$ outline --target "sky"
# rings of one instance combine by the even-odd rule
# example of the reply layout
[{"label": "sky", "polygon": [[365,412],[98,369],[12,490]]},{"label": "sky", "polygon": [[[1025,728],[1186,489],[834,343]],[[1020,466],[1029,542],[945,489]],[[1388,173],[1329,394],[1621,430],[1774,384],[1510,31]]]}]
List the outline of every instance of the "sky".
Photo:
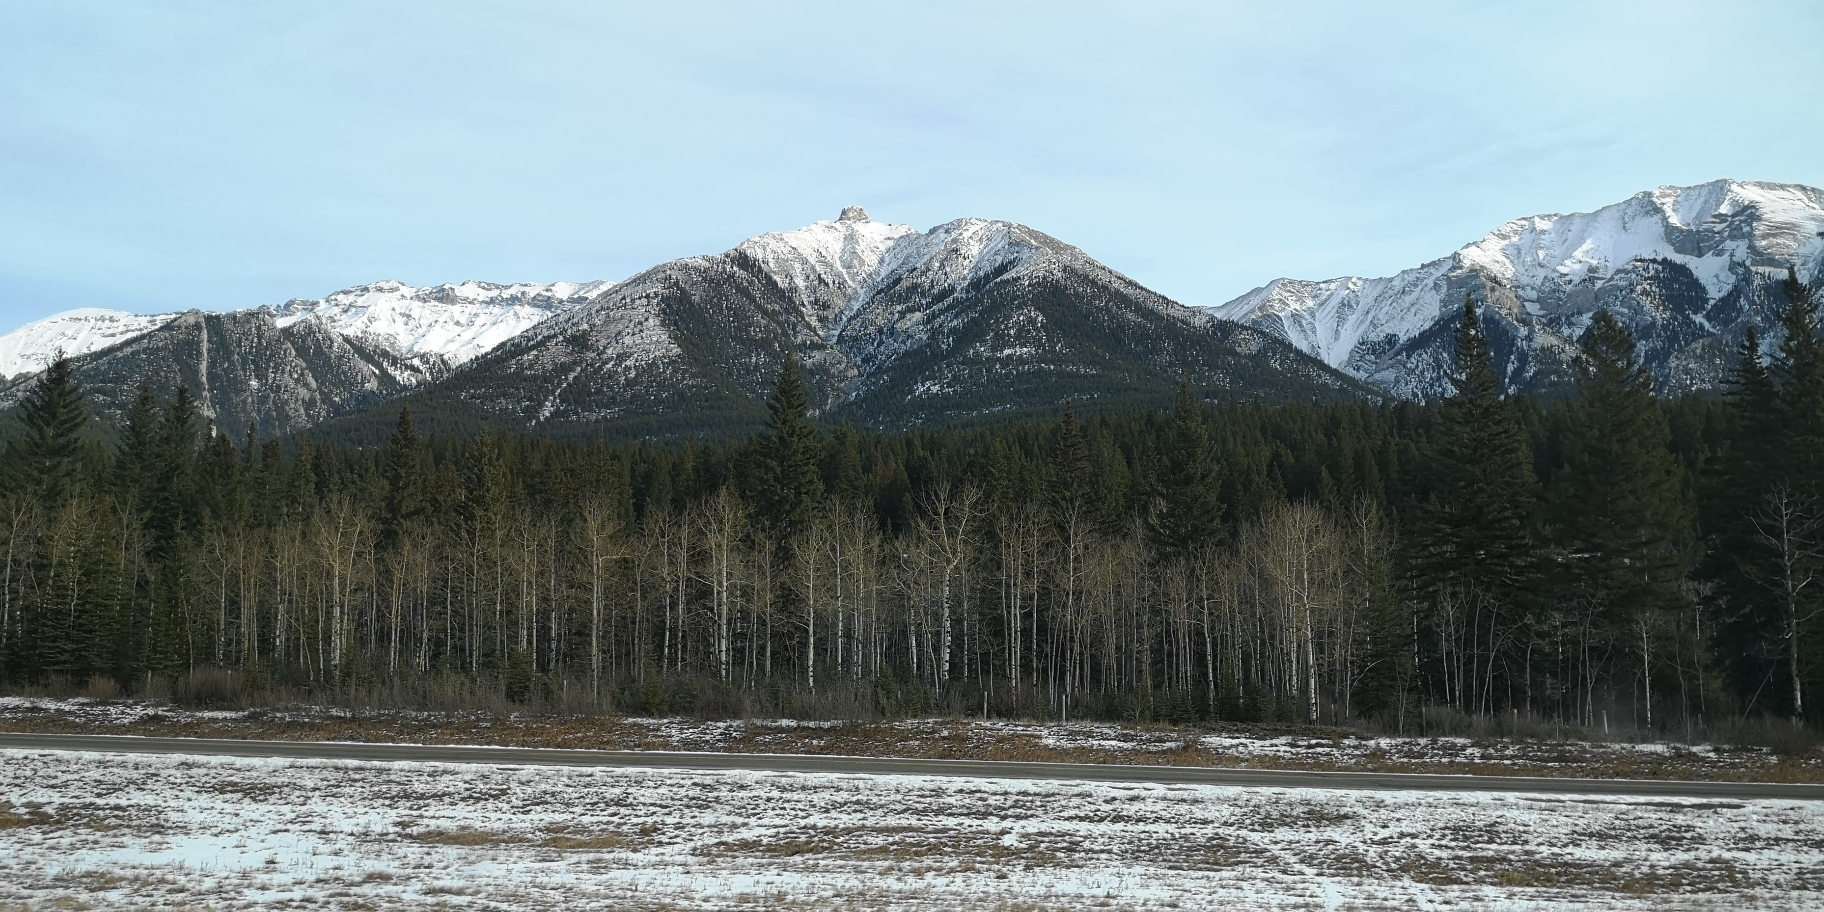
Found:
[{"label": "sky", "polygon": [[966,215],[1023,222],[1066,241],[1145,285],[1189,305],[1217,305],[1277,277],[1381,276],[1442,256],[1517,216],[1590,210],[1657,186],[1726,178],[1824,184],[1824,3],[1790,2],[1196,2],[641,2],[115,2],[0,0],[0,331],[73,307],[149,312],[254,307],[388,278],[409,283],[621,280],[668,259],[724,251],[750,236],[834,218],[846,204],[922,229]]}]

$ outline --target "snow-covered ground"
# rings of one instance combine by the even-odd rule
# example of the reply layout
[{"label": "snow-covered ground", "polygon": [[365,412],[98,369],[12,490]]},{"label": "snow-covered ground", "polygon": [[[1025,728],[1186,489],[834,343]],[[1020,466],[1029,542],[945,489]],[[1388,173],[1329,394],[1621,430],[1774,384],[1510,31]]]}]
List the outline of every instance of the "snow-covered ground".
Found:
[{"label": "snow-covered ground", "polygon": [[198,710],[159,701],[71,699],[0,696],[0,731],[18,731],[614,749],[672,750],[1226,766],[1266,768],[1616,778],[1824,782],[1824,750],[1783,754],[1761,746],[1519,738],[1379,737],[1348,729],[1229,725],[1214,729],[1087,722],[1061,724],[979,719],[920,719],[868,722],[812,722],[783,719],[736,720],[360,710],[314,705],[285,705],[242,710]]},{"label": "snow-covered ground", "polygon": [[1279,790],[908,777],[309,761],[0,751],[0,908],[339,908],[588,909],[861,908],[1634,909],[1815,909],[1824,882],[1824,802],[1648,801],[1556,796]]}]

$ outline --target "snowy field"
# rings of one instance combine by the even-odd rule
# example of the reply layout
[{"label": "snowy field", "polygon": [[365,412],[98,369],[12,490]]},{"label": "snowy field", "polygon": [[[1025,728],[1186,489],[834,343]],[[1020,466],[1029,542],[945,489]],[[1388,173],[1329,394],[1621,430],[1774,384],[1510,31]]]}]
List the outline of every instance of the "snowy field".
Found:
[{"label": "snowy field", "polygon": [[1690,801],[1417,792],[1399,793],[796,774],[581,769],[84,754],[0,750],[0,908],[695,909],[1253,909],[1816,909],[1824,899],[1824,802]]},{"label": "snowy field", "polygon": [[1385,737],[1348,730],[1230,725],[1214,729],[1087,722],[1061,724],[979,719],[919,719],[875,722],[811,722],[787,720],[732,720],[360,710],[306,704],[217,711],[187,708],[160,701],[69,699],[0,696],[0,730],[104,734],[645,750],[666,750],[1253,767],[1258,768],[1658,779],[1700,779],[1783,782],[1824,782],[1824,751],[1781,754],[1764,747],[1656,742],[1440,737]]}]

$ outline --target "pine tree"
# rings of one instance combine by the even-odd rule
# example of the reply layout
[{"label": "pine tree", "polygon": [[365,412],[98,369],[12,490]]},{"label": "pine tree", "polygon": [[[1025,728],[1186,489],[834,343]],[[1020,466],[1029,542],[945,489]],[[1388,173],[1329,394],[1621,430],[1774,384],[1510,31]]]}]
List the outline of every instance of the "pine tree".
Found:
[{"label": "pine tree", "polygon": [[1192,395],[1188,375],[1183,380],[1171,418],[1171,438],[1161,467],[1157,496],[1158,502],[1152,513],[1149,531],[1155,556],[1162,562],[1183,560],[1218,542],[1222,535],[1220,489],[1217,467],[1213,461],[1201,403]]},{"label": "pine tree", "polygon": [[35,498],[44,505],[58,505],[80,485],[83,469],[83,447],[81,436],[89,421],[83,390],[73,381],[71,360],[59,355],[35,381],[19,407],[25,433],[8,447],[6,488]]},{"label": "pine tree", "polygon": [[808,526],[823,497],[823,480],[819,464],[820,448],[808,416],[808,399],[793,356],[788,354],[779,380],[768,404],[770,436],[765,474],[770,502],[772,526],[782,541],[796,536]]},{"label": "pine tree", "polygon": [[385,489],[379,526],[379,546],[389,552],[396,548],[408,525],[424,511],[423,470],[421,447],[412,421],[409,406],[402,406],[394,433],[381,452],[382,473]]},{"label": "pine tree", "polygon": [[1050,465],[1049,478],[1050,496],[1054,514],[1062,522],[1082,523],[1092,520],[1095,514],[1095,488],[1088,445],[1081,426],[1074,415],[1074,401],[1068,403],[1059,430],[1058,440]]},{"label": "pine tree", "polygon": [[1790,269],[1784,287],[1789,303],[1780,320],[1782,333],[1779,355],[1768,374],[1778,392],[1774,417],[1778,427],[1778,446],[1773,449],[1769,465],[1775,475],[1796,490],[1810,496],[1824,495],[1824,337],[1821,332],[1819,305],[1811,289],[1797,279],[1796,271]]},{"label": "pine tree", "polygon": [[248,507],[241,454],[226,434],[218,433],[211,437],[203,452],[199,468],[203,521],[211,528],[219,529],[237,527],[246,521]]},{"label": "pine tree", "polygon": [[872,487],[863,471],[860,439],[853,427],[845,423],[833,430],[825,441],[821,465],[825,488],[844,502],[861,503],[872,494]]},{"label": "pine tree", "polygon": [[122,431],[113,467],[113,483],[117,498],[133,506],[142,516],[151,507],[148,499],[151,495],[159,461],[159,406],[150,382],[142,382],[128,411],[126,424]]},{"label": "pine tree", "polygon": [[1762,364],[1758,338],[1750,330],[1730,391],[1731,432],[1707,479],[1704,516],[1707,547],[1701,572],[1713,585],[1719,616],[1717,641],[1722,659],[1742,693],[1750,694],[1748,712],[1780,705],[1797,720],[1805,714],[1804,694],[1818,640],[1815,621],[1824,614],[1815,580],[1824,579],[1824,455],[1816,451],[1824,441],[1824,340],[1820,339],[1819,308],[1813,292],[1790,270],[1784,288],[1789,304],[1780,317],[1781,343],[1771,365]]},{"label": "pine tree", "polygon": [[1436,426],[1420,459],[1431,491],[1417,509],[1409,541],[1409,563],[1420,591],[1434,591],[1449,585],[1469,585],[1496,597],[1512,598],[1526,582],[1531,570],[1531,528],[1539,494],[1528,440],[1493,365],[1492,354],[1473,298],[1466,296],[1462,323],[1456,335],[1458,372],[1450,378],[1455,394],[1440,407]]},{"label": "pine tree", "polygon": [[1597,314],[1581,341],[1577,386],[1578,399],[1571,408],[1564,464],[1554,477],[1550,494],[1556,543],[1568,592],[1593,604],[1611,642],[1638,656],[1646,697],[1644,722],[1651,726],[1653,642],[1664,621],[1684,601],[1679,584],[1686,568],[1680,545],[1692,519],[1683,493],[1682,472],[1668,445],[1670,430],[1654,392],[1654,379],[1638,358],[1632,334],[1605,310]]}]

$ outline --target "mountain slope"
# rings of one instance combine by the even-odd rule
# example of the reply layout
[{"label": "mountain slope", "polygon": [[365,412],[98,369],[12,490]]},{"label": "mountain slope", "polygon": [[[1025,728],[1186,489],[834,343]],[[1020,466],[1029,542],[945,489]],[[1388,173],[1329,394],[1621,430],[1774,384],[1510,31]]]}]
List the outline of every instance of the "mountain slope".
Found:
[{"label": "mountain slope", "polygon": [[1597,309],[1608,309],[1635,333],[1646,361],[1668,393],[1714,388],[1728,371],[1729,354],[1750,324],[1766,330],[1785,301],[1777,286],[1789,264],[1811,281],[1824,269],[1824,191],[1806,186],[1721,180],[1693,187],[1661,187],[1591,213],[1537,216],[1515,220],[1448,256],[1383,279],[1349,277],[1318,282],[1280,279],[1209,311],[1214,317],[1245,322],[1289,341],[1332,366],[1407,398],[1435,398],[1448,392],[1445,378],[1454,356],[1452,337],[1465,293],[1485,302],[1497,357],[1511,389],[1548,390],[1566,383],[1576,341]]},{"label": "mountain slope", "polygon": [[831,329],[836,346],[855,366],[858,379],[845,388],[834,410],[867,425],[893,427],[1057,406],[1067,399],[1096,400],[1111,407],[1155,400],[1176,387],[1185,372],[1204,389],[1271,398],[1352,395],[1361,391],[1274,339],[1232,324],[1203,324],[1194,312],[1129,280],[1074,248],[1029,227],[1003,222],[963,218],[899,242]]},{"label": "mountain slope", "polygon": [[149,316],[92,308],[84,308],[61,313],[25,325],[0,337],[0,381],[40,372],[58,352],[70,357],[78,357],[143,334],[175,318],[172,314]]},{"label": "mountain slope", "polygon": [[449,374],[451,368],[612,286],[608,282],[500,285],[478,282],[415,288],[388,281],[342,290],[319,301],[293,299],[285,305],[227,313],[144,316],[100,310],[71,311],[28,325],[0,339],[0,409],[14,404],[25,383],[59,351],[77,358],[77,379],[88,387],[92,403],[109,419],[122,417],[144,379],[167,398],[181,381],[197,396],[203,415],[219,427],[238,433],[253,424],[269,435],[295,433],[329,418],[418,389]]},{"label": "mountain slope", "polygon": [[498,285],[479,281],[415,288],[394,281],[384,281],[335,292],[320,300],[294,299],[276,309],[277,325],[285,327],[306,319],[319,319],[341,334],[358,337],[407,357],[434,354],[455,365],[466,362],[556,313],[564,311],[612,286],[609,282]]},{"label": "mountain slope", "polygon": [[[449,373],[446,365],[436,356],[411,359],[334,331],[320,321],[308,320],[281,327],[270,310],[220,314],[191,311],[136,337],[76,359],[74,378],[87,392],[92,411],[115,425],[122,423],[143,381],[166,399],[181,383],[191,390],[206,423],[238,436],[254,425],[265,438],[298,433],[344,411],[354,410],[422,386]],[[16,406],[34,379],[26,374],[0,386],[0,409]]]},{"label": "mountain slope", "polygon": [[820,415],[871,427],[900,427],[1060,406],[1068,398],[1118,405],[1163,403],[1187,370],[1199,387],[1245,397],[1294,398],[1363,396],[1375,393],[1266,334],[1203,317],[1118,275],[1072,247],[1024,226],[976,219],[954,221],[926,232],[872,222],[857,208],[836,221],[752,239],[719,256],[695,257],[657,266],[516,337],[417,397],[424,413],[471,424],[488,421],[550,432],[608,425],[620,433],[674,434],[754,428],[764,419],[763,403],[788,352],[803,362]]}]

